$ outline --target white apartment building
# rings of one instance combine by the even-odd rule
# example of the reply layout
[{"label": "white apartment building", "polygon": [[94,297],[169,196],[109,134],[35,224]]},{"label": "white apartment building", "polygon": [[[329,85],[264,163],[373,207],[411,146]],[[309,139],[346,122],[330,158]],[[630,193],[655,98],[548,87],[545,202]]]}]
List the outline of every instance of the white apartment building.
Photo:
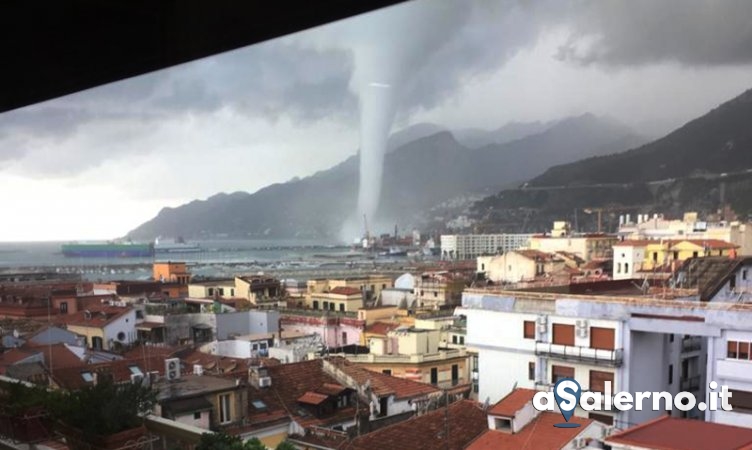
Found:
[{"label": "white apartment building", "polygon": [[[708,383],[714,381],[731,389],[733,411],[673,411],[672,415],[678,417],[704,417],[707,421],[752,427],[752,260],[740,260],[727,271],[729,259],[719,259],[722,270],[705,284],[710,287],[697,294],[690,291],[670,291],[674,294],[660,299],[653,296],[593,295],[471,289],[463,293],[463,306],[454,312],[467,318],[467,344],[478,350],[479,399],[494,402],[518,386],[546,390],[560,377],[574,377],[585,390],[601,391],[604,381],[612,381],[612,392],[665,391],[675,394],[681,391],[691,391],[699,401],[705,400]],[[623,429],[666,414],[649,410],[621,412],[588,412],[578,409],[576,415],[590,417]]]},{"label": "white apartment building", "polygon": [[469,234],[465,235],[442,235],[440,239],[441,249],[441,258],[447,260],[462,260],[473,259],[479,256],[495,254],[528,247],[533,234]]}]

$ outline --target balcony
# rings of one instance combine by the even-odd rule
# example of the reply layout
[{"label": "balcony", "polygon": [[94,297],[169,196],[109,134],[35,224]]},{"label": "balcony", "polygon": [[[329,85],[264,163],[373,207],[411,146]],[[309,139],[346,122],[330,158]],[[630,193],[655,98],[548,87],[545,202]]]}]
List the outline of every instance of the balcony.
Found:
[{"label": "balcony", "polygon": [[623,349],[617,349],[613,350],[597,349],[588,347],[570,346],[539,341],[535,342],[535,355],[542,356],[567,361],[586,363],[611,367],[620,367],[623,362]]},{"label": "balcony", "polygon": [[345,355],[348,360],[355,363],[367,364],[372,363],[405,364],[417,364],[431,362],[440,362],[455,358],[467,357],[468,355],[465,349],[449,349],[445,350],[441,350],[437,353],[429,354],[412,354],[408,355],[398,354],[393,354],[379,355],[370,353],[361,355]]},{"label": "balcony", "polygon": [[699,391],[701,378],[699,375],[689,377],[680,379],[680,389],[683,391]]},{"label": "balcony", "polygon": [[682,340],[682,353],[688,353],[693,352],[701,350],[702,346],[702,338],[700,337],[694,336],[689,338]]}]

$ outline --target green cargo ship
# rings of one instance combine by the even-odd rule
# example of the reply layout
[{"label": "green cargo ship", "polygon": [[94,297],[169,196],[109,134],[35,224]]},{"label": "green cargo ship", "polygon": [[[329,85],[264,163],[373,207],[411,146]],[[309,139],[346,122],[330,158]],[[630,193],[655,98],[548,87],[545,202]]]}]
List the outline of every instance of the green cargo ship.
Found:
[{"label": "green cargo ship", "polygon": [[71,243],[62,245],[62,252],[65,257],[100,257],[104,258],[127,257],[150,257],[154,255],[154,248],[152,243],[129,243],[131,242],[121,243],[107,242],[105,243]]}]

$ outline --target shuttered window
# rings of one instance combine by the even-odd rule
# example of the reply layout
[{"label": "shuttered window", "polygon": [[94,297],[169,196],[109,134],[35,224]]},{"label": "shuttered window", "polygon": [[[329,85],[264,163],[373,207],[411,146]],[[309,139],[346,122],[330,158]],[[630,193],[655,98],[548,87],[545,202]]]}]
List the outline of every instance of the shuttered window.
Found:
[{"label": "shuttered window", "polygon": [[727,348],[727,357],[730,358],[737,358],[738,342],[736,341],[728,341]]},{"label": "shuttered window", "polygon": [[589,389],[590,391],[599,392],[604,392],[605,388],[605,382],[607,381],[611,382],[611,391],[614,392],[614,384],[613,386],[614,374],[611,372],[609,372],[590,370]]},{"label": "shuttered window", "polygon": [[575,338],[575,329],[574,325],[558,324],[553,324],[553,343],[560,345],[574,346]]},{"label": "shuttered window", "polygon": [[615,330],[611,328],[591,327],[590,330],[590,347],[596,349],[615,350]]},{"label": "shuttered window", "polygon": [[605,414],[594,413],[590,412],[588,416],[589,418],[597,421],[609,426],[613,426],[613,416],[612,416]]},{"label": "shuttered window", "polygon": [[574,374],[575,372],[573,367],[562,366],[552,365],[552,383],[556,383],[559,379],[564,378],[574,378]]},{"label": "shuttered window", "polygon": [[732,395],[729,400],[729,404],[731,405],[733,410],[740,409],[746,410],[748,411],[752,411],[752,392],[732,389],[729,389],[729,391]]},{"label": "shuttered window", "polygon": [[524,338],[527,339],[535,339],[535,322],[533,321],[524,321]]}]

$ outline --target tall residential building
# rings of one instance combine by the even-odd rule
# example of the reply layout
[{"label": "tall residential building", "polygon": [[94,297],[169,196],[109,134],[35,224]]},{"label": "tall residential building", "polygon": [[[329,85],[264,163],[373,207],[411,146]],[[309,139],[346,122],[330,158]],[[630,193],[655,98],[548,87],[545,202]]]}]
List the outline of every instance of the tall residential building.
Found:
[{"label": "tall residential building", "polygon": [[442,235],[440,240],[441,244],[441,251],[442,259],[449,260],[462,260],[473,259],[479,256],[495,254],[527,247],[530,245],[530,240],[533,234],[468,234],[466,235]]},{"label": "tall residential building", "polygon": [[[516,387],[549,390],[560,377],[574,377],[585,390],[602,392],[609,381],[613,392],[691,392],[699,399],[705,398],[710,380],[731,388],[733,411],[673,411],[672,415],[680,417],[704,417],[707,421],[752,427],[752,290],[752,259],[702,258],[707,266],[687,268],[687,286],[700,286],[694,289],[642,288],[626,280],[572,285],[534,291],[507,291],[487,289],[469,289],[463,295],[463,306],[455,312],[468,318],[466,344],[478,350],[479,400],[497,401]],[[655,412],[645,408],[641,411],[616,412],[576,410],[576,415],[589,417],[621,429],[653,419],[666,412]]]}]

